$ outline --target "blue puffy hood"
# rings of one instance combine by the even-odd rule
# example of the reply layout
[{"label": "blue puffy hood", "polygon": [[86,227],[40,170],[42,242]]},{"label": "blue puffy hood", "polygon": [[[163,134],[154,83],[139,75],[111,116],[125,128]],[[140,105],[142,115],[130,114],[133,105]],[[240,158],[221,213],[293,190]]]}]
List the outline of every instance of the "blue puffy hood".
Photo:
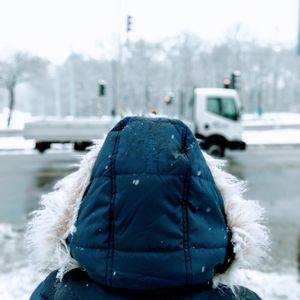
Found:
[{"label": "blue puffy hood", "polygon": [[210,281],[227,259],[226,255],[230,237],[227,231],[223,201],[195,138],[186,125],[180,121],[161,118],[128,117],[119,122],[108,134],[94,165],[89,185],[85,190],[75,226],[77,231],[68,237],[71,254],[87,272],[90,277],[102,285],[133,290],[144,290],[197,285]]}]

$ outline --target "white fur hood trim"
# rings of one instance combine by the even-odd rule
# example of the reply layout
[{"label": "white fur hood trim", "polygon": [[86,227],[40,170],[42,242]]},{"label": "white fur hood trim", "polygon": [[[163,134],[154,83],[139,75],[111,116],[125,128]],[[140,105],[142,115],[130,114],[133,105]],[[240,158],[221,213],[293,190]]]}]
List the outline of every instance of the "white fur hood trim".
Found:
[{"label": "white fur hood trim", "polygon": [[[33,212],[33,217],[28,226],[26,237],[29,248],[34,262],[36,262],[39,269],[49,271],[59,269],[58,277],[61,278],[67,272],[72,269],[80,267],[77,261],[71,257],[66,241],[67,236],[76,231],[75,224],[82,197],[85,190],[89,182],[93,166],[102,145],[102,141],[83,157],[78,170],[60,181],[56,185],[54,191],[42,197],[40,210]],[[215,276],[213,281],[216,287],[220,282],[226,284],[232,287],[238,281],[234,278],[238,270],[244,268],[254,268],[264,258],[269,246],[268,230],[263,224],[263,209],[257,202],[245,200],[242,195],[244,191],[244,184],[240,182],[233,176],[225,172],[221,168],[224,163],[209,156],[204,153],[205,158],[214,178],[216,184],[223,198],[228,227],[232,233],[232,241],[234,248],[235,258],[226,272]]]},{"label": "white fur hood trim", "polygon": [[89,182],[93,166],[104,141],[95,146],[82,158],[79,169],[61,180],[54,186],[54,191],[41,197],[40,208],[32,213],[32,218],[28,225],[26,235],[26,240],[32,260],[37,266],[39,270],[46,271],[51,271],[59,269],[59,276],[61,277],[70,270],[81,266],[71,257],[69,249],[66,243],[66,237],[76,231],[75,224],[82,197],[85,190]]},{"label": "white fur hood trim", "polygon": [[257,201],[243,199],[243,194],[245,191],[245,183],[239,180],[232,175],[222,170],[224,166],[225,162],[220,160],[215,159],[203,152],[205,158],[214,178],[216,184],[223,198],[226,217],[228,226],[232,234],[232,241],[235,258],[225,273],[216,275],[213,282],[216,287],[221,283],[228,285],[232,288],[234,284],[237,284],[238,280],[235,276],[239,276],[237,271],[241,269],[256,269],[268,254],[270,241],[269,240],[269,232],[267,228],[264,224],[264,210]]}]

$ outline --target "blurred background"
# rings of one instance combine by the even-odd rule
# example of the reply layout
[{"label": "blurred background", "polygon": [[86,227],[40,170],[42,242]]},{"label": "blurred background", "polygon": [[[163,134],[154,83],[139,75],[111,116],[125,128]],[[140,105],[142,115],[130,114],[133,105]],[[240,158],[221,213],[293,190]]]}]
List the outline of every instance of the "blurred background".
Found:
[{"label": "blurred background", "polygon": [[299,273],[300,269],[300,80],[299,1],[217,0],[150,0],[110,0],[43,0],[0,0],[0,299],[27,299],[37,284],[45,275],[37,272],[27,259],[23,238],[26,225],[42,194],[51,191],[55,182],[75,170],[87,147],[100,138],[123,116],[136,114],[143,115],[150,113],[179,118],[185,121],[194,132],[204,150],[227,161],[226,170],[248,183],[246,197],[259,200],[265,209],[272,242],[270,259],[253,271],[246,271],[240,282],[259,293],[263,299],[300,299]]}]

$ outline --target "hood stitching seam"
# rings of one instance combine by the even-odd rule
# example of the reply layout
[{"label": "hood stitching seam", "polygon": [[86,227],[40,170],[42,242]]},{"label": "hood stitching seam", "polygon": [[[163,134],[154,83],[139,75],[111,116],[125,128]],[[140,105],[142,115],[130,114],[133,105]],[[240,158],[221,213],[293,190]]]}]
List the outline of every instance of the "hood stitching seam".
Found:
[{"label": "hood stitching seam", "polygon": [[[165,250],[159,249],[155,249],[142,251],[132,250],[133,249],[128,250],[118,249],[114,248],[114,251],[125,252],[143,253],[147,252],[151,253],[151,252],[155,253],[159,252],[164,253],[170,251],[181,251],[185,248],[168,249],[167,247]],[[193,246],[193,250],[202,250],[215,251],[221,249],[226,249],[226,246],[214,247],[197,247]],[[106,248],[102,248],[94,247],[84,246],[73,244],[71,245],[75,247],[76,248],[83,248],[89,251],[90,250],[91,251],[93,250],[106,251],[110,249]]]},{"label": "hood stitching seam", "polygon": [[[115,171],[116,158],[118,151],[119,140],[120,135],[120,131],[118,131],[114,145],[111,162],[110,174],[111,176],[111,197],[110,201],[109,218],[109,233],[108,248],[106,262],[106,273],[105,275],[108,286],[112,286],[113,271],[114,263],[114,229],[115,231],[114,224],[114,209],[116,194],[116,169]],[[110,269],[109,267],[110,264]]]},{"label": "hood stitching seam", "polygon": [[[190,244],[189,238],[189,234],[188,211],[188,195],[190,176],[189,178],[190,172],[189,166],[187,166],[186,169],[184,180],[183,192],[182,199],[182,213],[183,235],[183,246],[185,263],[186,275],[186,282],[188,283],[192,282],[193,278],[192,266],[190,250],[189,244]],[[187,157],[186,146],[187,132],[187,128],[186,127],[182,133],[181,142],[182,140],[182,150],[181,150]]]}]

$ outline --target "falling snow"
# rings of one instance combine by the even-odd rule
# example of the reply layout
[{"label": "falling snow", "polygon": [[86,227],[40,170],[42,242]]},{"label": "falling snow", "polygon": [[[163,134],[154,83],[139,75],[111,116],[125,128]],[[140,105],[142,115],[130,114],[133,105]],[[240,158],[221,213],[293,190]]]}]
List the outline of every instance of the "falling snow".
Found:
[{"label": "falling snow", "polygon": [[140,181],[139,179],[136,179],[131,182],[136,186],[139,185]]}]

